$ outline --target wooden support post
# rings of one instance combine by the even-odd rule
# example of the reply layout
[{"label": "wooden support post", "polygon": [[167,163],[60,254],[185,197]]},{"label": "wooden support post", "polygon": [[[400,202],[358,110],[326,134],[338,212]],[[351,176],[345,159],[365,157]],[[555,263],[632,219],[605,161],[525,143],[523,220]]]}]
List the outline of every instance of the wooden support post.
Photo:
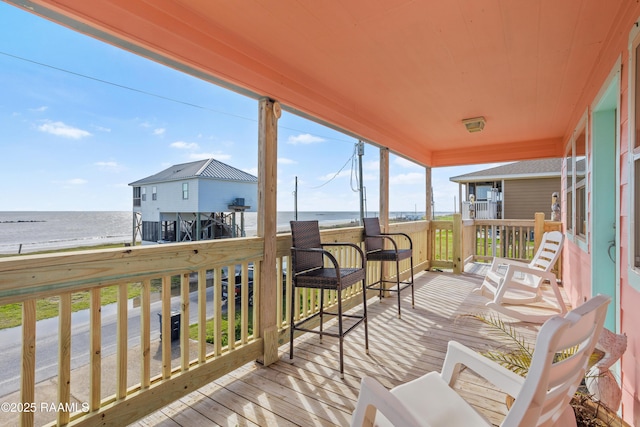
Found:
[{"label": "wooden support post", "polygon": [[538,249],[542,240],[542,237],[544,233],[545,221],[545,213],[536,212],[534,218],[534,254]]},{"label": "wooden support post", "polygon": [[264,348],[262,358],[258,360],[265,365],[270,365],[278,360],[278,351],[276,307],[279,301],[276,289],[276,273],[277,193],[277,122],[281,114],[280,104],[270,99],[264,98],[259,101],[258,176],[258,210],[257,235],[264,241],[264,256],[259,266],[258,313],[259,334],[263,338]]},{"label": "wooden support post", "polygon": [[463,251],[462,214],[456,212],[453,216],[453,270],[454,274],[461,274],[464,268]]},{"label": "wooden support post", "polygon": [[[389,152],[388,148],[380,148],[380,165],[379,178],[380,182],[379,193],[379,219],[383,232],[389,232]],[[384,263],[383,261],[381,268],[381,280],[389,278],[389,263]],[[385,291],[385,297],[390,297],[389,293]],[[384,281],[380,284],[386,287]]]},{"label": "wooden support post", "polygon": [[388,148],[380,148],[380,154],[379,189],[379,213],[381,227],[384,232],[388,232],[389,218],[389,152]]},{"label": "wooden support post", "polygon": [[427,166],[425,169],[425,175],[426,203],[425,220],[433,220],[433,200],[432,177],[432,168]]}]

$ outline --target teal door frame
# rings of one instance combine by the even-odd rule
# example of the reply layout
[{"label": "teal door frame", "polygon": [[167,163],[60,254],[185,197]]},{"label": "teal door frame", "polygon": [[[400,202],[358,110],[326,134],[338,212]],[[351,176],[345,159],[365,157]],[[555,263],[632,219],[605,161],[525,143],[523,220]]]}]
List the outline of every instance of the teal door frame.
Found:
[{"label": "teal door frame", "polygon": [[619,102],[620,74],[617,68],[604,87],[604,92],[592,111],[591,180],[591,280],[593,295],[602,294],[610,295],[614,303],[609,305],[605,327],[617,333],[619,325],[619,303],[620,269],[619,254],[620,250],[619,219],[620,208],[619,195],[619,169],[618,154],[620,121],[619,116]]}]

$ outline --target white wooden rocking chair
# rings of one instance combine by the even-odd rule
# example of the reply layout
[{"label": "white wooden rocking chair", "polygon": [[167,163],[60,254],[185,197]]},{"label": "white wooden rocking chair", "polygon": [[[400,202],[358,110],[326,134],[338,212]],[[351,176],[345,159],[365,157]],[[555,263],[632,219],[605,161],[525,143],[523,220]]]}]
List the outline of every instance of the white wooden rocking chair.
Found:
[{"label": "white wooden rocking chair", "polygon": [[[498,257],[494,258],[491,266],[481,286],[472,291],[477,294],[492,298],[486,305],[494,310],[524,322],[541,323],[556,314],[565,315],[567,309],[557,284],[556,275],[551,271],[561,253],[564,237],[562,233],[558,231],[544,232],[540,246],[531,262],[527,263]],[[549,305],[549,314],[534,314],[517,308],[516,306],[537,303],[543,301]],[[553,295],[550,296],[543,292],[543,285],[547,281]]]},{"label": "white wooden rocking chair", "polygon": [[589,360],[602,329],[610,296],[597,295],[564,317],[554,316],[542,326],[537,338],[531,363],[527,376],[522,377],[481,355],[454,341],[450,341],[441,373],[431,372],[414,380],[396,387],[389,391],[372,378],[363,377],[360,393],[352,419],[351,427],[372,426],[395,426],[399,427],[438,426],[491,426],[492,424],[467,403],[453,388],[463,364],[516,399],[500,426],[508,427],[557,426],[567,427],[576,425],[574,413],[569,403],[585,374]]}]

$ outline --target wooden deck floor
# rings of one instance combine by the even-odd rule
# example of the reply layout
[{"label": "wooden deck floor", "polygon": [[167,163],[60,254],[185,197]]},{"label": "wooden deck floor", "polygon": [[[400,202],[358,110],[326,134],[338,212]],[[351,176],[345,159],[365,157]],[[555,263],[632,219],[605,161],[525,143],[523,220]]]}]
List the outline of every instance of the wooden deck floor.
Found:
[{"label": "wooden deck floor", "polygon": [[[472,289],[482,283],[479,275],[467,274],[457,276],[447,273],[425,272],[416,277],[416,309],[410,308],[410,291],[403,292],[403,317],[398,320],[395,298],[372,299],[368,303],[370,355],[364,353],[364,337],[362,328],[353,331],[345,340],[345,379],[341,380],[338,373],[337,339],[327,338],[320,342],[317,335],[309,334],[296,340],[294,363],[288,363],[288,345],[280,348],[281,360],[267,368],[252,363],[215,381],[139,421],[135,426],[206,426],[210,425],[237,426],[345,426],[349,424],[359,390],[360,380],[364,375],[374,377],[386,387],[392,387],[433,370],[440,370],[448,341],[454,339],[478,351],[494,349],[502,345],[501,340],[480,322],[460,315],[485,312],[485,298],[471,294]],[[470,372],[464,371],[457,386],[464,397],[497,425],[505,414],[504,394],[495,390]],[[539,326],[514,322],[521,333],[533,342]]]}]

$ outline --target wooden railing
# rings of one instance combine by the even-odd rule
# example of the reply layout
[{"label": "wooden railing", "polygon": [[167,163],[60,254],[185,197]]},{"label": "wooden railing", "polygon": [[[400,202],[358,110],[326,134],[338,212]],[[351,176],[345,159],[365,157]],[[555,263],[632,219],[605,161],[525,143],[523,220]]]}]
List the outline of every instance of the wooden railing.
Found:
[{"label": "wooden railing", "polygon": [[[264,243],[261,238],[243,238],[102,250],[4,258],[0,260],[0,306],[15,304],[21,307],[21,330],[16,339],[22,357],[3,368],[13,370],[20,383],[19,391],[1,398],[16,405],[34,404],[37,408],[14,413],[15,418],[0,417],[6,424],[41,425],[48,423],[62,425],[125,425],[158,409],[249,362],[263,358],[265,350],[259,309],[262,290],[274,285],[279,299],[275,305],[277,313],[278,344],[288,340],[292,283],[288,268],[291,240],[289,234],[277,235],[276,276],[269,284],[259,282]],[[390,231],[408,233],[413,238],[414,272],[429,268],[428,221],[391,224]],[[42,351],[59,355],[53,361],[54,371],[45,377],[58,377],[56,396],[40,394]],[[318,309],[319,293],[308,290],[296,290],[294,319],[313,315]],[[345,241],[362,245],[362,227],[322,231],[323,242]],[[58,327],[43,333],[37,321],[42,301],[55,302]],[[73,312],[80,297],[89,299],[89,307],[80,313],[86,320],[87,339],[76,336],[78,322]],[[223,281],[228,283],[227,290],[233,301],[236,270],[241,274],[239,297],[235,304],[224,301],[222,295]],[[361,287],[355,286],[342,294],[345,309],[360,302]],[[353,266],[358,261],[354,250],[343,250],[334,252],[342,266]],[[52,401],[63,406],[53,411],[42,411],[39,404]],[[374,280],[379,271],[376,265],[369,265],[368,280]],[[116,296],[114,305],[103,306],[110,289]],[[328,292],[324,301],[328,306],[336,302],[337,294]],[[400,265],[401,277],[409,274],[409,262]],[[391,268],[386,274],[392,276],[398,273]],[[253,284],[248,280],[253,268]],[[77,365],[77,357],[87,360]],[[181,319],[176,326],[174,317]],[[253,291],[250,305],[250,287]]]},{"label": "wooden railing", "polygon": [[[260,310],[262,292],[275,289],[276,303],[275,345],[288,342],[291,311],[292,278],[288,269],[291,241],[290,234],[277,235],[275,276],[264,283],[260,282],[264,245],[262,238],[243,238],[116,249],[14,257],[0,259],[0,307],[15,303],[19,308],[21,328],[15,339],[20,350],[19,364],[5,361],[4,371],[13,370],[20,383],[19,392],[3,396],[3,402],[25,405],[53,401],[64,406],[54,411],[23,410],[10,419],[0,413],[0,421],[11,424],[125,425],[158,409],[249,362],[263,358],[267,350]],[[531,230],[537,236],[560,225],[542,221],[509,222],[463,221],[457,214],[452,221],[423,221],[391,224],[388,231],[409,233],[413,241],[414,272],[436,267],[461,272],[465,260],[486,259],[494,254],[527,257],[531,252]],[[295,290],[294,319],[299,320],[318,311],[319,291]],[[40,394],[42,351],[58,355],[51,363],[56,369],[45,378],[57,377],[56,397]],[[362,227],[326,230],[321,233],[323,241],[363,244]],[[37,321],[42,301],[55,302],[57,327],[44,332]],[[358,259],[353,249],[338,249],[334,253],[342,266],[355,266]],[[361,285],[343,292],[343,308],[360,304]],[[228,282],[229,299],[234,300],[234,271],[240,273],[239,294],[235,304],[223,300],[223,283]],[[81,295],[87,297],[89,307],[82,312],[86,322],[72,314]],[[368,263],[368,281],[376,280],[379,274],[378,264]],[[336,304],[336,292],[327,292],[324,299],[326,306]],[[409,273],[409,260],[401,262],[399,275],[404,279]],[[86,324],[87,338],[76,337],[78,322]],[[116,295],[114,304],[105,306],[110,289]],[[393,278],[398,272],[392,267],[382,273]],[[181,320],[177,326],[173,321],[176,314]],[[164,319],[159,326],[157,314]],[[79,356],[85,363],[76,363]]]},{"label": "wooden railing", "polygon": [[[537,214],[533,220],[463,220],[461,226],[462,254],[463,264],[475,261],[489,262],[495,257],[509,258],[524,261],[531,260],[534,256],[544,232],[555,230],[562,230],[562,222],[545,221],[544,214]],[[560,260],[557,265],[561,265]]]}]

